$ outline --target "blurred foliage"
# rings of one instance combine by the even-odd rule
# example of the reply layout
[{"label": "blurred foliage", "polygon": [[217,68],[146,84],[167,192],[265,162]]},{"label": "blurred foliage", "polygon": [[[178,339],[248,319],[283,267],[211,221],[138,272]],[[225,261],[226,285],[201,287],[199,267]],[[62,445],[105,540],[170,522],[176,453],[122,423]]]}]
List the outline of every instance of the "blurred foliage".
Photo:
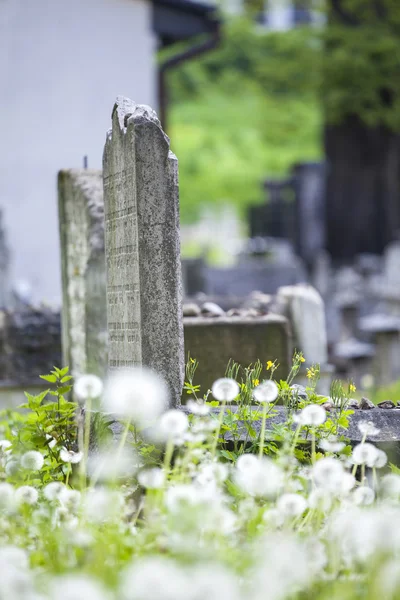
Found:
[{"label": "blurred foliage", "polygon": [[323,65],[322,91],[327,120],[334,123],[340,123],[348,116],[356,114],[369,127],[384,126],[392,130],[400,132],[400,2],[396,0],[330,0],[328,13],[329,25],[322,33],[326,47]]},{"label": "blurred foliage", "polygon": [[285,32],[270,32],[258,26],[248,17],[226,19],[220,47],[198,59],[186,63],[169,74],[170,110],[170,132],[180,165],[182,221],[195,220],[203,203],[231,203],[243,212],[249,204],[263,201],[262,181],[267,177],[285,175],[296,161],[318,160],[322,155],[322,122],[339,123],[356,114],[368,127],[384,126],[400,132],[400,0],[326,0],[328,26],[319,28],[304,26]]},{"label": "blurred foliage", "polygon": [[232,19],[225,24],[221,46],[200,59],[186,63],[169,74],[169,87],[171,103],[169,117],[173,150],[179,156],[181,197],[181,215],[183,223],[195,220],[203,203],[231,203],[243,213],[248,204],[264,201],[262,182],[267,176],[283,176],[298,160],[315,160],[321,157],[321,112],[318,101],[318,69],[311,68],[320,61],[320,44],[313,29],[303,28],[284,33],[266,33],[247,19]]}]

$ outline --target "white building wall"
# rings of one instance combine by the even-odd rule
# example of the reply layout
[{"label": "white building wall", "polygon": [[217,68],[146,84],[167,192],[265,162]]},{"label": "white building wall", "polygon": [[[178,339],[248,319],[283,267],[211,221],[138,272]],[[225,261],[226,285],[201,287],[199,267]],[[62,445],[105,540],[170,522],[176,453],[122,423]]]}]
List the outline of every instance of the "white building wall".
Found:
[{"label": "white building wall", "polygon": [[4,218],[12,253],[12,275],[14,281],[28,280],[33,289],[35,301],[44,300],[53,304],[59,304],[61,283],[60,268],[56,182],[58,170],[83,166],[83,156],[88,155],[89,168],[100,168],[106,131],[110,126],[111,109],[116,96],[122,93],[140,103],[156,105],[155,37],[151,30],[151,4],[145,0],[0,0],[0,208],[4,208]]}]

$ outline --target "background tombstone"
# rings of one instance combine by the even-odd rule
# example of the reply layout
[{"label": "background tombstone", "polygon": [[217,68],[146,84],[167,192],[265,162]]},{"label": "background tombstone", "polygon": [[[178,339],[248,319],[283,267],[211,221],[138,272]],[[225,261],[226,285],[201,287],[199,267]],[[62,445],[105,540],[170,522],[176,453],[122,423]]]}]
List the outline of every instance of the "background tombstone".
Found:
[{"label": "background tombstone", "polygon": [[229,361],[233,360],[245,368],[259,360],[263,363],[263,368],[268,360],[277,360],[279,367],[275,375],[278,380],[286,378],[289,372],[291,364],[292,344],[290,328],[287,319],[280,315],[271,314],[254,318],[244,317],[234,317],[184,318],[185,350],[199,362],[195,375],[194,383],[201,386],[200,395],[206,393],[216,379],[224,377]]},{"label": "background tombstone", "polygon": [[127,99],[118,97],[112,113],[112,128],[107,135],[103,159],[107,288],[107,312],[109,339],[109,367],[113,369],[143,364],[158,372],[169,385],[173,405],[180,403],[184,374],[184,360],[179,222],[178,177],[176,156],[169,150],[169,139],[163,131],[155,113],[150,107],[138,105]]},{"label": "background tombstone", "polygon": [[63,362],[70,367],[72,373],[75,377],[85,373],[94,373],[104,378],[107,370],[107,343],[106,292],[104,238],[104,213],[102,179],[101,171],[86,170],[59,171],[58,180],[59,206],[59,219],[61,250],[63,299],[62,310],[62,334]]},{"label": "background tombstone", "polygon": [[293,169],[293,177],[296,200],[297,244],[297,252],[302,259],[306,261],[309,266],[313,265],[315,258],[321,250],[325,248],[325,197],[326,167],[324,163],[308,162],[310,163],[299,163]]},{"label": "background tombstone", "polygon": [[278,291],[277,298],[282,304],[282,310],[292,324],[295,349],[302,351],[306,360],[305,367],[299,374],[298,381],[307,381],[305,377],[306,368],[314,364],[320,364],[320,378],[317,389],[323,394],[328,394],[332,377],[333,367],[327,363],[328,359],[328,345],[324,302],[317,290],[308,284],[297,284],[299,285],[281,287]]}]

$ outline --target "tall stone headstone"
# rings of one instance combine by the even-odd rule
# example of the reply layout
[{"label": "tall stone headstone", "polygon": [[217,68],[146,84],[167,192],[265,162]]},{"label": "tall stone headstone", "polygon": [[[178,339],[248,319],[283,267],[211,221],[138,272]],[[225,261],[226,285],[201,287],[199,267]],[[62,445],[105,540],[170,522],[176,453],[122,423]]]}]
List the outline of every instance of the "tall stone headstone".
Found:
[{"label": "tall stone headstone", "polygon": [[62,311],[62,334],[63,362],[70,367],[72,373],[75,377],[89,372],[104,377],[107,371],[107,339],[106,292],[104,237],[104,212],[102,178],[101,171],[87,170],[66,170],[59,172],[58,179],[60,240],[61,246],[63,302]]},{"label": "tall stone headstone", "polygon": [[109,341],[109,368],[114,369],[144,364],[162,375],[170,387],[172,405],[176,405],[180,402],[184,373],[184,357],[179,222],[178,173],[177,159],[170,149],[169,139],[163,131],[156,114],[151,108],[137,104],[123,97],[118,97],[112,113],[112,128],[107,135],[103,159],[107,288],[107,310]]}]

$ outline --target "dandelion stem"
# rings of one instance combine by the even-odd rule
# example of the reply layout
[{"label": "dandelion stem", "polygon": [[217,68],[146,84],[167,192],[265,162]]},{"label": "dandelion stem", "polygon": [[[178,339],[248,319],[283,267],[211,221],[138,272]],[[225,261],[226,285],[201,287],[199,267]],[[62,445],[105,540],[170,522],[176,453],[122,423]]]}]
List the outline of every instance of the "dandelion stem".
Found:
[{"label": "dandelion stem", "polygon": [[266,422],[267,410],[267,404],[268,403],[264,402],[263,409],[262,418],[262,422],[260,438],[259,458],[261,458],[263,455],[265,439]]},{"label": "dandelion stem", "polygon": [[295,432],[291,449],[291,454],[293,454],[296,447],[297,443],[301,428],[301,424],[298,424],[297,428],[296,428]]},{"label": "dandelion stem", "polygon": [[174,443],[172,438],[169,438],[166,447],[164,458],[164,468],[166,475],[167,476],[168,476],[172,457],[174,448]]},{"label": "dandelion stem", "polygon": [[[356,462],[353,467],[352,472],[353,477],[355,477],[357,470],[358,465]],[[361,445],[365,443],[367,436],[367,431],[363,436],[361,441]]]},{"label": "dandelion stem", "polygon": [[312,430],[311,444],[312,450],[312,464],[315,464],[316,460],[316,444],[315,427],[313,427]]},{"label": "dandelion stem", "polygon": [[213,458],[214,458],[216,452],[218,441],[219,435],[223,421],[226,406],[226,402],[225,399],[222,403],[220,413],[219,412],[218,426],[216,430],[211,453]]},{"label": "dandelion stem", "polygon": [[66,475],[65,486],[68,487],[70,472],[71,474],[71,463],[67,463],[67,471]]},{"label": "dandelion stem", "polygon": [[120,455],[125,445],[129,431],[131,423],[131,419],[128,419],[126,422],[118,447],[116,455],[116,460],[118,461],[120,457]]}]

